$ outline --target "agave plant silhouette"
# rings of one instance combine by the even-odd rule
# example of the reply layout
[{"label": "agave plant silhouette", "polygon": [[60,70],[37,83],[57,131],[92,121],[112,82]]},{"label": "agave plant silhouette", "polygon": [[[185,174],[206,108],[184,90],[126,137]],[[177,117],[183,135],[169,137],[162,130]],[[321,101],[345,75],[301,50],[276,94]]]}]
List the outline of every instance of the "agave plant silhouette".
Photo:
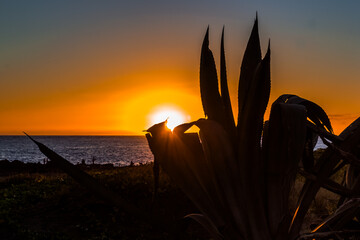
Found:
[{"label": "agave plant silhouette", "polygon": [[[156,160],[164,170],[182,189],[202,213],[187,215],[201,223],[212,235],[215,239],[295,239],[299,237],[328,237],[332,234],[340,234],[335,230],[341,230],[345,223],[353,218],[359,210],[359,204],[360,180],[357,174],[348,174],[348,186],[343,186],[331,180],[330,176],[347,163],[352,163],[352,173],[355,165],[359,166],[360,162],[354,152],[360,141],[360,119],[356,120],[352,125],[339,136],[333,135],[332,127],[325,111],[315,103],[297,96],[288,94],[280,96],[272,105],[269,120],[264,123],[264,114],[268,103],[270,92],[270,42],[264,58],[262,58],[258,30],[257,16],[242,61],[238,93],[238,117],[236,126],[234,119],[228,90],[224,44],[224,29],[222,33],[220,61],[220,91],[214,59],[209,47],[209,30],[208,28],[201,49],[200,72],[200,87],[202,104],[206,118],[177,126],[172,133],[161,123],[149,129],[146,137]],[[305,215],[320,187],[324,187],[332,191],[347,197],[339,210],[316,229],[321,235],[299,235]],[[288,203],[291,188],[299,171],[308,178],[301,192],[295,213],[290,212]],[[314,163],[313,150],[319,135],[329,147],[319,159]],[[193,124],[200,128],[199,133],[185,133]]]}]

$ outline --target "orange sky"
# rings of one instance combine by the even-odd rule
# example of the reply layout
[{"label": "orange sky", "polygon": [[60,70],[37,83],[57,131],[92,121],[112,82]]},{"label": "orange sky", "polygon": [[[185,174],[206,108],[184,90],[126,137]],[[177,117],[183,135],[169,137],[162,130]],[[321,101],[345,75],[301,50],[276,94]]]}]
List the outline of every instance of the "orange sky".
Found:
[{"label": "orange sky", "polygon": [[90,1],[85,5],[79,1],[75,4],[55,3],[30,4],[26,1],[14,3],[0,3],[0,135],[17,135],[25,131],[31,134],[57,135],[96,134],[127,135],[142,134],[142,130],[150,126],[149,116],[161,106],[174,106],[182,110],[189,121],[203,117],[199,87],[199,72],[200,48],[207,25],[210,25],[210,46],[218,63],[221,26],[226,25],[225,44],[230,92],[234,109],[237,109],[237,85],[242,55],[253,23],[255,12],[259,12],[260,34],[264,51],[269,38],[271,39],[272,57],[271,63],[272,81],[271,104],[280,94],[293,93],[320,104],[330,116],[336,133],[340,133],[343,128],[360,115],[360,67],[360,32],[356,25],[360,20],[357,3],[346,4],[342,3],[314,4],[304,0],[301,5],[283,3],[270,5],[264,1],[252,3],[225,1],[218,3],[210,1],[205,6],[199,2],[185,1],[181,3],[155,2],[151,5],[146,3],[101,3]]}]

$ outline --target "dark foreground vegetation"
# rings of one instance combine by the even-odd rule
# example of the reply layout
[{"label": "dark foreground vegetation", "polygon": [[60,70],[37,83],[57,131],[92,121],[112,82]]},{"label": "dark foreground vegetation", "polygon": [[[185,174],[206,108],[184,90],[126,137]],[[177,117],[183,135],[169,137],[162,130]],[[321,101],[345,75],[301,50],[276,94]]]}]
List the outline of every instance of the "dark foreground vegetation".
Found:
[{"label": "dark foreground vegetation", "polygon": [[[141,209],[141,216],[133,215],[113,207],[94,196],[72,179],[49,164],[26,164],[16,161],[12,162],[0,161],[0,239],[209,239],[208,233],[197,222],[183,217],[190,212],[199,212],[177,186],[175,186],[165,174],[161,172],[157,203],[153,204],[152,199],[153,185],[152,164],[130,167],[114,167],[107,165],[88,165],[78,166],[93,176],[104,185]],[[319,223],[336,209],[337,196],[323,189],[318,195],[307,217],[307,223],[304,230],[310,229],[312,225]],[[301,188],[304,179],[299,176],[293,190],[295,196]],[[295,199],[289,200],[295,208]]]},{"label": "dark foreground vegetation", "polygon": [[152,194],[153,178],[151,165],[118,168],[107,166],[95,165],[79,166],[107,187],[138,207],[141,211],[142,216],[136,216],[113,207],[94,196],[67,175],[49,166],[37,164],[24,164],[17,162],[11,164],[1,160],[0,183],[0,239],[134,239],[204,239],[208,236],[197,223],[183,218],[187,213],[196,211],[192,204],[179,189],[170,182],[167,176],[161,174],[158,201],[152,205]]}]

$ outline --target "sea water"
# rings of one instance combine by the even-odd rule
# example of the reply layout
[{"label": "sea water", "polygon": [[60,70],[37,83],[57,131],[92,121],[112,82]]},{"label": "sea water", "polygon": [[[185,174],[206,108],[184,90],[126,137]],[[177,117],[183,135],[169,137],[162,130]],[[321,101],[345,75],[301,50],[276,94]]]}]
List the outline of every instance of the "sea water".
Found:
[{"label": "sea water", "polygon": [[[33,136],[34,139],[44,144],[74,164],[84,162],[90,165],[94,159],[96,164],[106,164],[110,163],[116,166],[125,166],[131,163],[138,164],[142,164],[153,161],[153,156],[149,148],[145,136]],[[10,161],[17,160],[24,162],[43,163],[46,158],[29,138],[25,136],[0,136],[0,160],[6,159]],[[314,149],[327,147],[319,140],[319,141]]]},{"label": "sea water", "polygon": [[[89,165],[94,160],[96,164],[106,164],[110,163],[116,166],[125,166],[131,163],[138,164],[145,163],[153,161],[153,156],[149,148],[145,136],[33,136],[34,139],[44,144],[48,147],[56,152],[60,155],[74,164],[80,163],[83,161]],[[6,159],[10,161],[17,160],[24,162],[39,162],[43,163],[46,158],[40,151],[36,145],[27,136],[0,136],[0,160]]]}]

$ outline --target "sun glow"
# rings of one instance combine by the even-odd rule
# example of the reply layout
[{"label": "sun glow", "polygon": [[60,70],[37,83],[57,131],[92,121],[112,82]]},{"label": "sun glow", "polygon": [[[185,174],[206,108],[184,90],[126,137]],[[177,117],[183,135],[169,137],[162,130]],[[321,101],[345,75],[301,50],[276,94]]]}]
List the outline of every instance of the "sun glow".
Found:
[{"label": "sun glow", "polygon": [[151,114],[149,119],[150,125],[153,125],[164,121],[167,120],[167,127],[171,130],[172,130],[177,126],[181,124],[186,122],[188,117],[183,113],[179,110],[174,108],[166,107],[167,108],[162,108],[158,109],[152,114]]}]

